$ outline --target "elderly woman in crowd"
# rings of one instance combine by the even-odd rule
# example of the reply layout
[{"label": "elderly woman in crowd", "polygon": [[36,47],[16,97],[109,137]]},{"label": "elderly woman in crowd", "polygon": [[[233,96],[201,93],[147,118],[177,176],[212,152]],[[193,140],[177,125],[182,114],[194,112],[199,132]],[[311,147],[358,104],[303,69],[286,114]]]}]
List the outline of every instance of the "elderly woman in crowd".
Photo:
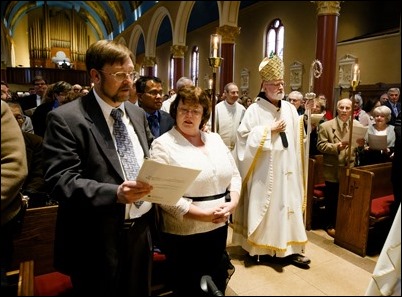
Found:
[{"label": "elderly woman in crowd", "polygon": [[[386,106],[382,105],[375,108],[373,112],[373,116],[375,121],[375,124],[369,126],[365,139],[366,143],[363,150],[359,149],[359,166],[365,165],[388,162],[392,161],[391,157],[394,149],[395,141],[395,133],[394,126],[388,123],[391,119],[391,110]],[[370,135],[379,136],[386,136],[386,144],[382,149],[372,143],[373,138],[370,139]]]}]

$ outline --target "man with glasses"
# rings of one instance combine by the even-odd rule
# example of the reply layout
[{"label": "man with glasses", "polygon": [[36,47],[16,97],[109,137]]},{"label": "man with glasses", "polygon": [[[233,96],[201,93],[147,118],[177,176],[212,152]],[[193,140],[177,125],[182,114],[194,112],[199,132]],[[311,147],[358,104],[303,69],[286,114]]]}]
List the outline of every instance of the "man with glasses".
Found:
[{"label": "man with glasses", "polygon": [[294,105],[299,115],[303,115],[305,111],[304,107],[303,106],[303,98],[304,98],[303,94],[298,91],[292,91],[288,96],[288,101],[293,105]]},{"label": "man with glasses", "polygon": [[255,101],[246,111],[237,132],[237,139],[236,148],[239,167],[242,178],[242,196],[233,217],[233,234],[232,243],[241,245],[251,256],[257,256],[257,262],[261,255],[282,258],[297,266],[308,268],[310,259],[303,255],[307,239],[303,218],[303,214],[306,196],[306,190],[308,150],[303,148],[308,142],[307,134],[304,130],[304,117],[298,115],[295,108],[284,99],[284,69],[283,62],[277,55],[262,60],[259,69],[262,80],[262,90]]},{"label": "man with glasses", "polygon": [[[126,46],[109,40],[101,40],[91,44],[86,53],[86,69],[94,85],[88,94],[51,111],[48,115],[48,128],[44,139],[45,179],[51,191],[51,197],[59,202],[58,218],[55,237],[55,268],[64,273],[70,275],[75,295],[80,296],[91,294],[99,296],[150,296],[152,253],[151,225],[154,221],[153,205],[146,201],[138,201],[151,192],[151,185],[136,181],[137,170],[149,154],[149,147],[153,139],[144,110],[135,105],[127,102],[132,85],[137,77],[134,69],[133,54]],[[129,157],[132,163],[125,161]]]},{"label": "man with glasses", "polygon": [[136,82],[136,88],[139,106],[145,110],[149,125],[151,131],[155,138],[159,137],[159,136],[168,131],[173,127],[174,121],[169,113],[161,110],[163,99],[163,95],[162,82],[159,77],[149,76],[141,76]]},{"label": "man with glasses", "polygon": [[43,77],[41,76],[35,76],[32,82],[33,85],[35,90],[35,94],[33,94],[26,96],[20,98],[20,103],[21,107],[23,110],[24,114],[30,117],[32,116],[37,106],[38,106],[42,103],[42,99],[47,89],[47,84]]}]

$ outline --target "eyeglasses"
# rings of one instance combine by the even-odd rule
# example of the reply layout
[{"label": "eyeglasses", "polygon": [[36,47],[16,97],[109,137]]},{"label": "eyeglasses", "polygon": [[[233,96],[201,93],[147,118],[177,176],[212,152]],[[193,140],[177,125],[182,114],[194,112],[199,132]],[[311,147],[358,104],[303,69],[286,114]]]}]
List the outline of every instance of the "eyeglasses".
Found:
[{"label": "eyeglasses", "polygon": [[103,73],[108,74],[112,76],[113,76],[116,81],[121,82],[127,79],[130,79],[134,81],[138,76],[138,73],[133,71],[133,72],[126,73],[128,72],[123,72],[109,73],[102,70],[97,70]]},{"label": "eyeglasses", "polygon": [[36,83],[33,85],[37,86],[46,85],[46,83],[42,82],[44,83]]},{"label": "eyeglasses", "polygon": [[202,110],[196,109],[190,109],[182,108],[178,108],[178,112],[180,115],[184,115],[191,114],[196,117],[200,116],[202,114]]},{"label": "eyeglasses", "polygon": [[156,97],[158,95],[162,96],[163,94],[163,92],[162,91],[152,90],[148,92],[143,92],[150,95],[154,97]]},{"label": "eyeglasses", "polygon": [[279,88],[282,84],[282,87],[285,87],[285,83],[283,82],[278,82],[276,83],[269,83],[266,85],[277,87],[275,88]]}]

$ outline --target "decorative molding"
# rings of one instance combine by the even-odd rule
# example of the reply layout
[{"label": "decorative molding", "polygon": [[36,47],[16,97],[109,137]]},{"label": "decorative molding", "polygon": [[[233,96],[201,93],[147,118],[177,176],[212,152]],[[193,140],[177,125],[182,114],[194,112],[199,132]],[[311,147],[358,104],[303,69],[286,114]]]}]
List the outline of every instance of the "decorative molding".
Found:
[{"label": "decorative molding", "polygon": [[184,58],[185,51],[186,53],[188,49],[188,46],[178,45],[173,45],[170,47],[170,51],[173,55],[173,58]]},{"label": "decorative molding", "polygon": [[243,94],[246,93],[248,93],[249,89],[249,76],[250,72],[249,69],[245,68],[243,68],[241,72],[241,83],[240,88]]},{"label": "decorative molding", "polygon": [[146,67],[151,67],[155,66],[156,62],[156,57],[153,57],[145,56],[143,60],[143,66]]},{"label": "decorative molding", "polygon": [[299,90],[302,86],[303,66],[302,62],[296,61],[290,65],[290,88],[293,90]]},{"label": "decorative molding", "polygon": [[222,43],[230,43],[234,44],[237,37],[240,33],[241,28],[240,27],[236,27],[225,25],[218,28],[217,29],[217,34],[221,35],[222,37]]},{"label": "decorative molding", "polygon": [[340,5],[341,1],[312,1],[315,2],[317,5],[317,15],[334,15],[339,16],[340,14]]},{"label": "decorative molding", "polygon": [[344,55],[339,61],[339,80],[338,85],[342,88],[350,88],[353,75],[353,67],[355,63],[357,63],[358,58],[354,56],[349,54]]}]

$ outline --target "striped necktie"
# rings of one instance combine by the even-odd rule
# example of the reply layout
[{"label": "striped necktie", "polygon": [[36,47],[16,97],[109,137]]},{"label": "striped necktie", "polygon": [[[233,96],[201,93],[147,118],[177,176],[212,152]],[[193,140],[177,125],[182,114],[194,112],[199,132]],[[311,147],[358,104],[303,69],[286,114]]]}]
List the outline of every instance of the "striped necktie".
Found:
[{"label": "striped necktie", "polygon": [[[116,108],[111,111],[111,115],[115,121],[113,127],[113,133],[115,137],[116,141],[117,151],[119,155],[127,180],[135,180],[138,174],[140,168],[137,160],[135,156],[133,145],[130,139],[125,125],[122,120],[123,110]],[[142,205],[143,201],[137,201],[134,203],[138,209]]]}]

